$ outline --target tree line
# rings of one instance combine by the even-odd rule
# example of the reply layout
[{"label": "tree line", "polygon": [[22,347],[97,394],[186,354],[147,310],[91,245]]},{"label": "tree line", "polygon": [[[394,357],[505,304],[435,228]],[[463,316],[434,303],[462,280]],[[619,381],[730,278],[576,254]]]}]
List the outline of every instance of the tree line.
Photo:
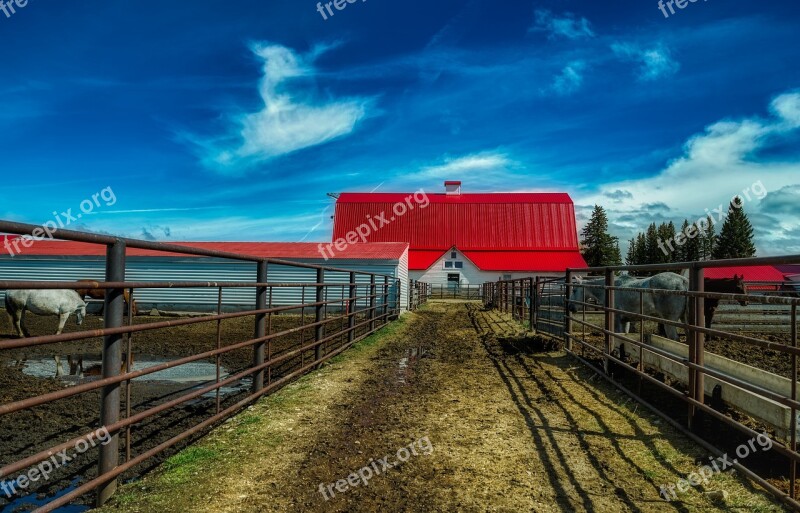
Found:
[{"label": "tree line", "polygon": [[[679,231],[672,221],[658,224],[652,222],[645,231],[639,233],[629,241],[629,246],[625,261],[626,265],[637,265],[686,262],[738,258],[747,258],[756,256],[756,249],[753,241],[754,230],[744,210],[741,199],[736,198],[731,202],[718,235],[713,218],[709,215],[693,223],[685,219]],[[621,265],[622,261],[619,245],[619,239],[608,234],[608,217],[603,207],[595,205],[590,221],[581,232],[582,255],[590,267]]]}]

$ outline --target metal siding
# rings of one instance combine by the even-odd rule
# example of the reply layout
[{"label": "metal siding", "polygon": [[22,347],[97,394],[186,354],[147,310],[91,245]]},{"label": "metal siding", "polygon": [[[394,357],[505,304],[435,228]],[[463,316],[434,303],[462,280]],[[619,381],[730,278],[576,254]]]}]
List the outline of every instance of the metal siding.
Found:
[{"label": "metal siding", "polygon": [[[256,263],[222,261],[214,259],[203,259],[130,257],[126,263],[126,281],[221,281],[256,282]],[[0,258],[0,280],[61,281],[72,281],[80,279],[95,279],[102,282],[105,272],[105,259],[96,257],[66,258],[16,258]],[[140,289],[135,291],[135,297],[138,303],[161,305],[188,305],[217,306],[217,289],[204,288],[192,289],[165,288],[161,289]],[[271,264],[268,270],[268,280],[273,283],[316,283],[316,270]],[[378,262],[363,260],[350,262],[337,261],[335,266],[347,270],[378,273],[398,277],[398,263]],[[255,306],[255,288],[223,288],[223,305],[238,308]],[[302,288],[273,288],[273,306],[299,304],[303,296]],[[326,282],[349,284],[349,272],[338,272],[326,271]],[[328,299],[333,300],[347,296],[346,285],[344,295],[338,287],[329,288]],[[314,302],[314,287],[306,287],[305,296],[306,302]],[[369,275],[357,275],[357,283],[369,284]],[[5,291],[0,291],[0,302],[5,298]],[[322,260],[308,263],[323,264]]]}]

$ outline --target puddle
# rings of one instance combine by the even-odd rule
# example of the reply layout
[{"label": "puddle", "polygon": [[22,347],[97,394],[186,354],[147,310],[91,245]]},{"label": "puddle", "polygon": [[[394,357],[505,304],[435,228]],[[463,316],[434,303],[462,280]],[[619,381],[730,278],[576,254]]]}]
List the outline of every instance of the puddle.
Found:
[{"label": "puddle", "polygon": [[[34,493],[12,500],[0,511],[4,512],[21,511],[30,511],[42,506],[71,492],[79,486],[80,478],[75,478],[71,483],[69,487],[64,488],[52,496],[39,498],[39,494]],[[92,509],[89,505],[69,504],[53,510],[57,513],[81,513]]]},{"label": "puddle", "polygon": [[[216,381],[216,366],[214,360],[200,360],[139,377],[134,379],[133,383],[150,384],[199,384]],[[68,356],[60,356],[63,375],[58,378],[67,384],[75,384],[97,379],[100,373],[101,357],[97,355],[82,355],[82,368],[77,365],[78,357],[73,355],[73,366],[68,365]],[[9,366],[21,368],[22,372],[27,375],[40,378],[56,378],[56,365],[53,357],[40,358],[10,361]],[[134,361],[131,370],[141,370],[171,361],[170,359],[156,356],[134,354]],[[238,382],[220,389],[222,395],[237,393],[248,388],[252,382],[252,378],[246,378]],[[224,367],[220,367],[220,379],[224,379],[229,376],[229,371]],[[215,397],[215,392],[210,392],[200,397]]]},{"label": "puddle", "polygon": [[427,350],[423,348],[411,348],[406,350],[405,355],[398,361],[397,375],[396,379],[398,383],[403,385],[407,384],[414,373],[414,369],[419,360],[427,354]]}]

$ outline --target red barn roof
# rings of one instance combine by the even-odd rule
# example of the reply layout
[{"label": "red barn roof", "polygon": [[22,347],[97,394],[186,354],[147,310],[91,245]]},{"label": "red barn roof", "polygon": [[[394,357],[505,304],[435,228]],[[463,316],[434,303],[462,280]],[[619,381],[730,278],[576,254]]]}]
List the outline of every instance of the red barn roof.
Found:
[{"label": "red barn roof", "polygon": [[410,242],[410,254],[409,268],[413,270],[427,269],[448,250],[454,247],[460,250],[482,270],[493,271],[562,271],[569,267],[582,267],[586,265],[579,253],[574,206],[570,196],[564,193],[493,193],[471,194],[344,193],[339,196],[336,205],[333,239],[346,238],[349,232],[368,229],[367,240],[371,242]]},{"label": "red barn roof", "polygon": [[[259,257],[290,260],[295,259],[315,260],[324,258],[319,251],[319,243],[253,242],[173,242],[169,243],[184,246],[236,253]],[[34,242],[29,249],[19,245],[19,257],[32,256],[106,256],[106,246],[67,241],[40,240]],[[375,243],[373,244],[350,244],[342,251],[334,250],[326,254],[333,260],[360,259],[389,260],[400,260],[408,247],[408,243]],[[130,257],[148,256],[153,257],[184,257],[191,258],[193,256],[132,248],[128,248],[126,254]],[[0,236],[0,256],[10,257],[5,246],[5,238],[13,239],[17,236]],[[322,243],[324,247],[328,243]]]},{"label": "red barn roof", "polygon": [[[774,266],[764,265],[759,266],[744,266],[711,268],[705,269],[704,276],[708,278],[732,278],[736,275],[745,277],[743,279],[746,283],[759,282],[783,282],[787,280],[786,275]],[[776,290],[778,286],[761,284],[763,285],[748,285],[748,290]]]}]

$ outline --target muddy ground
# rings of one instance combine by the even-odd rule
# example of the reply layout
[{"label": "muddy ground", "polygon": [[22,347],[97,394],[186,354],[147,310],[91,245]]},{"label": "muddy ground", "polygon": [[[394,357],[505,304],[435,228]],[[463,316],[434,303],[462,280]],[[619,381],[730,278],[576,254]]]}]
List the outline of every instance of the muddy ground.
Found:
[{"label": "muddy ground", "polygon": [[[594,373],[561,352],[537,352],[553,348],[523,332],[509,318],[473,303],[436,301],[404,318],[399,329],[364,347],[356,347],[343,358],[256,405],[138,483],[125,486],[104,513],[299,511],[305,512],[442,511],[484,512],[663,511],[781,511],[769,498],[727,472],[667,503],[659,497],[660,485],[674,483],[694,470],[707,454],[596,377]],[[431,448],[370,478],[367,485],[350,485],[345,491],[327,488],[385,456],[396,463],[400,449],[425,438]],[[727,499],[719,503],[705,493],[726,491]]]},{"label": "muddy ground", "polygon": [[[99,391],[94,391],[0,417],[0,466],[7,464],[99,428]],[[100,338],[85,341],[46,345],[22,349],[0,350],[0,404],[31,397],[97,378],[93,377],[57,379],[53,376],[36,377],[23,373],[24,366],[35,360],[54,367],[53,354],[61,354],[66,374],[66,355],[98,361],[103,342]],[[191,355],[215,349],[217,342],[217,324],[213,322],[135,333],[132,342],[135,371],[141,369],[136,363],[145,354],[167,359]],[[203,397],[169,411],[133,427],[131,451],[134,457],[216,413],[216,399]],[[58,471],[46,482],[36,484],[28,489],[29,495],[10,506],[5,494],[0,494],[0,511],[28,510],[26,505],[18,505],[31,499],[43,500],[64,489],[96,476],[98,449],[91,449]],[[163,381],[136,382],[131,387],[131,413],[137,413],[180,396],[199,383],[178,383]],[[225,346],[252,338],[254,331],[253,317],[223,320],[221,346]],[[221,355],[221,365],[232,374],[252,364],[253,349],[245,348]],[[314,338],[313,328],[274,340],[271,350],[275,356],[294,348],[303,340],[307,343]],[[193,438],[122,475],[123,482],[137,478],[198,437]],[[57,326],[57,318],[28,315],[26,325],[32,335],[54,333]],[[313,358],[312,351],[277,366],[272,371],[273,378],[279,378]],[[272,333],[300,326],[301,315],[273,315],[272,320]],[[73,318],[64,332],[102,328],[102,318],[89,315],[82,327],[75,326]],[[243,398],[248,387],[246,382],[239,392],[233,391],[221,399],[222,409]],[[12,339],[10,323],[4,311],[0,311],[0,341]],[[167,318],[142,316],[134,318],[136,324],[163,321]],[[330,342],[327,349],[338,347],[340,340]],[[330,329],[338,328],[342,323],[338,321],[330,325]],[[122,388],[123,416],[126,390]],[[93,497],[87,496],[83,501],[91,503]],[[313,322],[313,318],[306,316],[306,322]],[[83,476],[75,482],[74,476]]]}]

